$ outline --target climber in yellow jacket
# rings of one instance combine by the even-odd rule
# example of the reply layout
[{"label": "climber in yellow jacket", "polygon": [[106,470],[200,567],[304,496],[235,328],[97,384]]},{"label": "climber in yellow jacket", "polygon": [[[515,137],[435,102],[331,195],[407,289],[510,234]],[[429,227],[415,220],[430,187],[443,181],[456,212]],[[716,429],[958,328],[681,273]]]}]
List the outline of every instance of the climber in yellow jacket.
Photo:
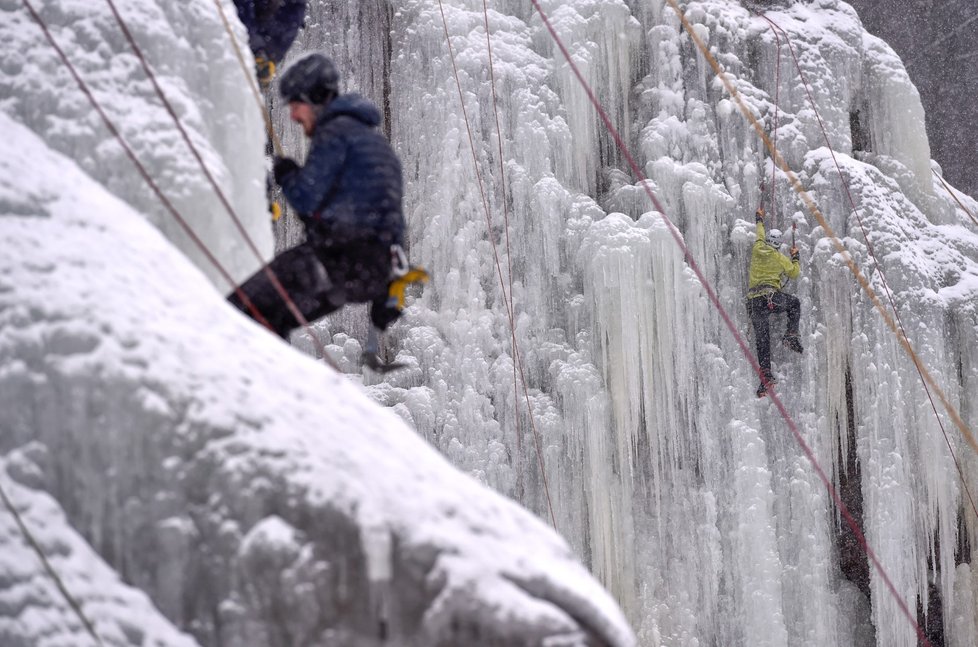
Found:
[{"label": "climber in yellow jacket", "polygon": [[766,231],[764,224],[764,210],[759,208],[756,213],[756,240],[753,246],[749,271],[748,308],[755,333],[758,361],[763,374],[757,393],[758,398],[766,395],[769,386],[776,383],[771,369],[769,315],[776,313],[788,313],[787,331],[782,343],[793,352],[803,353],[799,337],[800,305],[799,298],[781,291],[787,280],[797,278],[800,274],[799,250],[793,246],[790,251],[790,258],[781,253],[782,233],[776,229]]}]

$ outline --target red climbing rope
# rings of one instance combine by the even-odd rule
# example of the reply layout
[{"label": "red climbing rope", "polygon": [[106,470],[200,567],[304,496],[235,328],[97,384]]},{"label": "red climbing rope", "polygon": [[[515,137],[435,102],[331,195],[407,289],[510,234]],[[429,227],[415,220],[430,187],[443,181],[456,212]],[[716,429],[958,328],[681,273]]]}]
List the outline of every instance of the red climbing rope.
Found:
[{"label": "red climbing rope", "polygon": [[549,487],[549,480],[546,472],[540,435],[536,427],[521,357],[516,341],[515,322],[511,289],[507,297],[506,285],[496,244],[493,237],[491,213],[482,178],[473,135],[467,113],[455,58],[442,1],[438,0],[443,23],[445,36],[451,60],[463,117],[465,123],[473,159],[475,173],[485,213],[489,239],[493,253],[495,265],[505,303],[514,346],[513,361],[518,366],[532,430],[544,490],[553,527],[558,528]]},{"label": "red climbing rope", "polygon": [[178,116],[164,93],[147,61],[127,25],[121,16],[113,0],[106,0],[120,28],[155,90],[164,107],[171,117],[181,135],[228,214],[249,248],[263,266],[262,270],[293,316],[305,329],[323,360],[335,370],[340,371],[326,353],[324,345],[268,263],[264,263],[261,253],[204,161],[196,146],[192,141]]},{"label": "red climbing rope", "polygon": [[[531,0],[544,23],[631,168],[633,173],[656,208],[683,254],[689,267],[693,270],[707,294],[739,346],[743,354],[759,377],[763,375],[759,364],[708,280],[699,267],[682,238],[681,234],[666,214],[664,207],[651,189],[646,177],[630,152],[591,88],[585,79],[537,0]],[[930,646],[922,630],[866,540],[859,526],[847,508],[781,400],[772,389],[769,395],[825,487],[853,532],[858,542],[872,563],[876,566],[881,577],[900,607],[914,627],[924,645]],[[667,0],[681,21],[684,27],[698,45],[702,44],[684,15],[674,0]],[[713,58],[704,45],[701,50],[707,58]]]},{"label": "red climbing rope", "polygon": [[[167,210],[190,238],[214,266],[229,285],[236,285],[235,281],[175,208],[171,201],[166,197],[102,108],[65,53],[55,40],[48,27],[29,0],[23,0],[26,7],[79,86],[110,132],[118,142],[127,156],[133,163],[137,170]],[[271,329],[271,326],[241,289],[236,287],[236,293],[260,323]]]}]

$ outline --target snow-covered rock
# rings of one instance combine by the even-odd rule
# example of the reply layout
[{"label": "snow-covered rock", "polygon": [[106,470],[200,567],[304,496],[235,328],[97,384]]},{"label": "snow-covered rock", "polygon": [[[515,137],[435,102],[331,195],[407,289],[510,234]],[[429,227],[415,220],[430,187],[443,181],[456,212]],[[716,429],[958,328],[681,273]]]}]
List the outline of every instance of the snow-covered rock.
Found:
[{"label": "snow-covered rock", "polygon": [[[54,647],[62,645],[89,644],[93,641],[84,624],[89,623],[105,647],[144,645],[158,647],[196,647],[198,643],[178,631],[153,605],[145,593],[123,583],[116,572],[96,553],[71,525],[54,499],[43,490],[50,475],[46,471],[52,466],[48,450],[37,442],[10,452],[0,463],[0,487],[19,519],[5,507],[0,515],[0,615],[0,642],[6,647]],[[37,552],[38,548],[57,577],[57,583]],[[29,528],[30,538],[24,535],[20,523]]]},{"label": "snow-covered rock", "polygon": [[[263,121],[214,0],[193,0],[177,3],[138,0],[115,4],[122,18],[187,133],[265,261],[273,250],[265,197]],[[31,2],[51,34],[119,132],[169,200],[232,278],[240,282],[261,264],[237,229],[229,225],[229,216],[154,89],[108,3],[79,0],[38,0]],[[42,136],[47,145],[73,159],[86,173],[133,206],[184,250],[206,274],[229,290],[219,273],[154,194],[96,112],[21,0],[0,2],[0,38],[4,42],[0,84],[3,111]],[[240,43],[248,42],[231,2],[222,0]]]},{"label": "snow-covered rock", "polygon": [[[6,61],[2,77],[4,153],[0,159],[0,229],[5,251],[0,272],[0,451],[40,446],[49,458],[48,476],[33,476],[52,497],[26,518],[43,530],[41,548],[53,551],[71,586],[90,551],[81,536],[131,585],[148,592],[171,626],[141,597],[144,613],[160,626],[157,644],[191,644],[172,628],[179,625],[207,645],[338,644],[634,644],[618,608],[557,536],[532,515],[455,470],[399,419],[367,399],[360,387],[284,345],[236,313],[173,243],[213,277],[217,274],[161,207],[95,113],[23,4],[3,3]],[[122,14],[207,163],[262,249],[271,241],[264,214],[263,129],[214,4],[201,1],[174,5],[145,1],[123,5]],[[234,229],[144,75],[107,6],[67,2],[35,2],[45,23],[143,164],[224,267],[239,278],[259,261],[230,231]],[[86,639],[51,587],[38,586],[11,602],[7,634],[19,644],[73,644]],[[101,561],[97,576],[77,592],[105,644],[145,644],[158,637],[123,621],[130,596]],[[22,540],[9,526],[4,533],[4,553],[19,560]],[[61,559],[60,541],[71,540],[73,560]],[[48,613],[52,626],[29,624],[30,616]],[[6,581],[16,590],[23,578],[15,570]],[[35,472],[17,462],[22,479]]]}]

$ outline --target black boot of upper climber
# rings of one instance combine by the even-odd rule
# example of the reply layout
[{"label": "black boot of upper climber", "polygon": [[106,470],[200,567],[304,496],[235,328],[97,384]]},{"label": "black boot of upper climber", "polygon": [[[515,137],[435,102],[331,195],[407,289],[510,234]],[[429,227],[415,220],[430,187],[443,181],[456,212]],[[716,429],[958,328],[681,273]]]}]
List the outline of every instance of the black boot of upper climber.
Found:
[{"label": "black boot of upper climber", "polygon": [[783,341],[783,345],[789,349],[799,354],[803,353],[804,349],[800,343],[799,335],[795,334],[789,334],[784,337]]}]

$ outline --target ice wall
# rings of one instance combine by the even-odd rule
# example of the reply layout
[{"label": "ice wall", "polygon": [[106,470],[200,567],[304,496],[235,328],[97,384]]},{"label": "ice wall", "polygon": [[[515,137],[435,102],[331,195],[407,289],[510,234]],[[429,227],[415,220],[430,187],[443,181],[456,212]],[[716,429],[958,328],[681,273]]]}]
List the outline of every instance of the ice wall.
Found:
[{"label": "ice wall", "polygon": [[[394,350],[418,368],[372,387],[375,398],[391,406],[457,465],[550,518],[614,593],[647,645],[916,644],[915,633],[847,533],[825,488],[771,403],[753,397],[757,380],[636,181],[630,176],[530,2],[397,1],[369,37],[357,31],[354,41],[386,44],[349,58],[353,47],[343,35],[315,43],[359,70],[368,61],[390,67],[390,83],[371,86],[375,100],[389,103],[389,130],[407,171],[411,256],[435,277],[395,331]],[[936,417],[915,368],[782,172],[773,181],[763,145],[664,3],[577,1],[540,3],[643,166],[651,185],[743,335],[750,335],[743,299],[762,177],[768,179],[766,205],[775,226],[796,231],[804,272],[789,289],[802,300],[803,357],[773,350],[779,392],[815,455],[853,508],[889,575],[935,644],[972,645],[978,640],[971,552],[978,528],[951,450],[973,493],[978,487],[975,455],[940,406]],[[734,2],[686,2],[685,11],[770,135],[776,124],[779,150],[889,308],[875,253],[910,341],[972,430],[978,361],[978,235],[966,215],[933,179],[920,102],[899,60],[885,44],[865,33],[852,8],[835,0],[771,4],[769,16],[787,31],[809,90],[783,38],[780,52],[770,25]],[[336,25],[355,25],[359,9],[328,1]],[[513,332],[527,380],[526,396],[514,367]],[[511,279],[515,318],[511,332],[506,303]],[[851,210],[842,179],[848,182],[858,211]],[[340,332],[334,339],[337,355],[348,339]]]}]

